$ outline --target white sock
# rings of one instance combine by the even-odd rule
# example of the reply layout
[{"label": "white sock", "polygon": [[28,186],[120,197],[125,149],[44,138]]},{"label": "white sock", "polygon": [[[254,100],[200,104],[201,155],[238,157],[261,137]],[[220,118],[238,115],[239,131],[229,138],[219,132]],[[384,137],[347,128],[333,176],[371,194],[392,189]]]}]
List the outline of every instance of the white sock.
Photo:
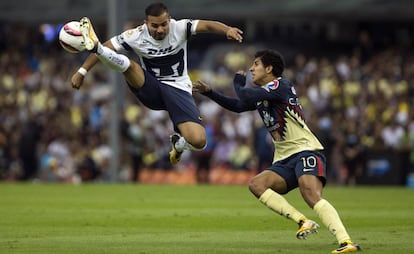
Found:
[{"label": "white sock", "polygon": [[130,62],[129,58],[124,55],[116,53],[116,52],[109,48],[99,43],[98,43],[96,55],[97,56],[99,60],[112,69],[119,72],[125,72],[128,68],[130,66]]},{"label": "white sock", "polygon": [[200,149],[196,148],[186,141],[184,137],[181,136],[179,140],[175,143],[175,147],[178,152],[183,152],[181,151],[187,150],[200,151],[204,149],[206,147],[204,147]]}]

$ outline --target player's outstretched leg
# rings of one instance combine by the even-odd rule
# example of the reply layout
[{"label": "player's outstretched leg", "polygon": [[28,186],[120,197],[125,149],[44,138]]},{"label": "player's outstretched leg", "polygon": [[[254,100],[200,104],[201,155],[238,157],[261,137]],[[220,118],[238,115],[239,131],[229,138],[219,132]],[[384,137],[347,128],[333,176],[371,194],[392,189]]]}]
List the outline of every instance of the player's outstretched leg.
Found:
[{"label": "player's outstretched leg", "polygon": [[298,231],[296,233],[296,237],[299,239],[303,240],[307,239],[308,235],[312,234],[313,233],[317,233],[317,229],[319,228],[319,225],[315,222],[311,220],[307,219],[305,220],[300,222]]},{"label": "player's outstretched leg", "polygon": [[361,249],[359,245],[349,240],[347,240],[340,244],[339,248],[336,249],[331,252],[332,254],[343,253],[350,253],[360,251]]},{"label": "player's outstretched leg", "polygon": [[91,22],[89,18],[87,17],[83,17],[80,21],[80,30],[82,34],[84,41],[85,48],[89,51],[96,51],[96,48],[99,42],[99,39],[98,39],[94,30]]},{"label": "player's outstretched leg", "polygon": [[83,17],[80,21],[80,30],[84,40],[84,45],[87,50],[95,54],[101,62],[108,66],[112,69],[119,72],[123,73],[131,66],[131,62],[127,56],[120,54],[116,53],[115,51],[110,48],[104,46],[100,43],[98,38],[94,30],[91,22],[89,18]]},{"label": "player's outstretched leg", "polygon": [[169,155],[170,160],[171,164],[175,165],[180,161],[183,150],[179,151],[178,149],[177,151],[176,143],[180,140],[181,136],[177,133],[174,133],[174,134],[170,136],[170,139],[172,147],[170,152]]}]

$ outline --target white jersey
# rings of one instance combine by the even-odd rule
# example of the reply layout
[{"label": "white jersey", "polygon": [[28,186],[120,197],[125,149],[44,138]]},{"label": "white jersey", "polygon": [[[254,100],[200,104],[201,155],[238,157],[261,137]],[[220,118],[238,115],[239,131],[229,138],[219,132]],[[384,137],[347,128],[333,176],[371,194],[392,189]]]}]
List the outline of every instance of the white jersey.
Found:
[{"label": "white jersey", "polygon": [[111,42],[117,51],[123,49],[130,51],[134,51],[139,57],[143,68],[156,77],[159,81],[182,90],[192,93],[192,83],[188,75],[187,68],[187,41],[190,36],[196,34],[196,28],[198,24],[198,20],[192,20],[188,19],[178,20],[170,19],[170,30],[167,36],[162,40],[155,40],[149,33],[147,25],[144,24],[133,29],[127,30],[115,37],[111,38]]}]

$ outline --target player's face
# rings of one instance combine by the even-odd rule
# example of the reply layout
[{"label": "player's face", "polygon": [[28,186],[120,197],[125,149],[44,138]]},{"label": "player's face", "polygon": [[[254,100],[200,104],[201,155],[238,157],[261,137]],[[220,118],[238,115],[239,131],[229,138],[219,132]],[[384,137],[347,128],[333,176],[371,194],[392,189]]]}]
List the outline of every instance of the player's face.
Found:
[{"label": "player's face", "polygon": [[268,70],[264,67],[262,62],[260,58],[256,58],[253,63],[249,70],[251,70],[250,71],[252,75],[252,80],[256,85],[261,86],[267,84],[269,81],[269,75]]},{"label": "player's face", "polygon": [[151,16],[149,15],[145,21],[146,24],[148,28],[150,35],[156,40],[162,40],[167,36],[169,32],[170,16],[167,12],[165,12],[159,16]]}]

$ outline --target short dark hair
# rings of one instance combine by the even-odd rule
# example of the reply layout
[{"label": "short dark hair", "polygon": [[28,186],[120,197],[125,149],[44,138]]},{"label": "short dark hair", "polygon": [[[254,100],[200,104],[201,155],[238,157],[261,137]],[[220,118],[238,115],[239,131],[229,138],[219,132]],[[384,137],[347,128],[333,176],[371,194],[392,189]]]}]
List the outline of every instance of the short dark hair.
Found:
[{"label": "short dark hair", "polygon": [[273,67],[272,74],[277,77],[281,76],[284,70],[285,66],[285,62],[283,56],[279,52],[274,50],[266,49],[267,50],[262,50],[255,53],[255,58],[260,58],[264,66],[264,67],[271,66]]},{"label": "short dark hair", "polygon": [[166,12],[168,13],[168,9],[167,9],[166,5],[160,2],[155,2],[157,3],[153,3],[146,7],[145,11],[145,15],[148,16],[159,16]]}]

